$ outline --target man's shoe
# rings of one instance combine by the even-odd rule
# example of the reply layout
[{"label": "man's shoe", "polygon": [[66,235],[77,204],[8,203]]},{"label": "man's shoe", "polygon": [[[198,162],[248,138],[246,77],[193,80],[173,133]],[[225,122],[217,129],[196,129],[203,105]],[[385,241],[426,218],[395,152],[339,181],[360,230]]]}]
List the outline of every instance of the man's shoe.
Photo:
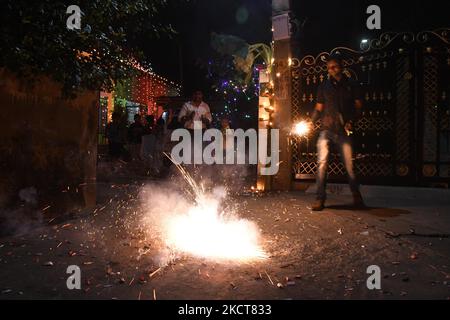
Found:
[{"label": "man's shoe", "polygon": [[323,200],[316,200],[311,206],[311,210],[316,211],[322,211],[324,209],[324,205],[325,201]]},{"label": "man's shoe", "polygon": [[353,206],[356,208],[366,208],[366,206],[363,200],[361,193],[354,193],[353,196]]}]

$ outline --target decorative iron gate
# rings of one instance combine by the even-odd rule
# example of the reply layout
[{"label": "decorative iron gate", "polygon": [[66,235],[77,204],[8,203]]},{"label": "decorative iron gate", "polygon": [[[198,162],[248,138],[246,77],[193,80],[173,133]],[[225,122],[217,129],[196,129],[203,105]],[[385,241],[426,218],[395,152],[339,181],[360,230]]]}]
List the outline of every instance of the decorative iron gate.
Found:
[{"label": "decorative iron gate", "polygon": [[[448,183],[450,175],[450,112],[449,108],[450,82],[450,29],[416,33],[384,33],[380,38],[368,42],[365,48],[361,51],[340,47],[321,53],[317,57],[309,56],[292,60],[292,118],[294,122],[308,117],[314,108],[317,88],[327,77],[326,62],[330,55],[339,54],[343,60],[346,75],[360,82],[364,93],[363,117],[356,123],[353,138],[355,153],[355,167],[361,181],[365,183],[400,184],[414,185],[432,183]],[[313,133],[307,138],[293,138],[292,143],[292,168],[295,179],[313,179],[316,169],[316,142],[320,125],[320,120],[316,125]],[[329,179],[339,181],[345,179],[345,170],[336,151],[330,154]]]}]

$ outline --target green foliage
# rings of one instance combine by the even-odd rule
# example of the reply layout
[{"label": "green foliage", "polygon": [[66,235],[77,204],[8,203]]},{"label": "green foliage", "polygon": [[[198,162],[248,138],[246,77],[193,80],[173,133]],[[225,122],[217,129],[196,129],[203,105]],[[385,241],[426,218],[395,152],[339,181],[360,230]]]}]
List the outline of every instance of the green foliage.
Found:
[{"label": "green foliage", "polygon": [[[111,89],[117,80],[130,77],[133,73],[133,68],[129,62],[131,56],[138,60],[142,58],[142,52],[133,40],[136,34],[145,34],[149,40],[176,33],[170,25],[158,20],[158,15],[168,0],[95,0],[65,1],[43,0],[38,1],[20,0],[4,0],[2,4],[0,33],[2,37],[1,45],[0,66],[5,67],[18,74],[30,76],[44,74],[63,84],[66,93],[73,93],[80,89]],[[65,11],[70,4],[77,4],[82,10],[81,30],[67,30],[66,21],[69,16]]]},{"label": "green foliage", "polygon": [[237,36],[212,33],[211,36],[211,45],[215,50],[223,55],[232,56],[234,59],[234,66],[236,71],[244,75],[243,81],[246,85],[250,82],[252,75],[252,69],[258,58],[262,60],[270,70],[272,62],[272,50],[267,44],[259,43],[250,45],[242,39]]}]

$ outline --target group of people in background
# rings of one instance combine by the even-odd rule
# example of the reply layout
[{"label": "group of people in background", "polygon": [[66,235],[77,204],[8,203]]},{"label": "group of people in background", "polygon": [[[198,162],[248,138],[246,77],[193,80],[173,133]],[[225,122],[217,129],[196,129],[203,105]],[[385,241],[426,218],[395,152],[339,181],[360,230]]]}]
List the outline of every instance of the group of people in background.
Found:
[{"label": "group of people in background", "polygon": [[[153,115],[135,114],[133,123],[127,125],[126,115],[115,111],[112,116],[112,122],[107,125],[107,135],[111,157],[144,166],[153,174],[160,175],[171,165],[171,161],[165,157],[164,152],[171,155],[171,149],[177,142],[171,142],[171,135],[173,130],[181,128],[191,131],[191,138],[195,137],[193,131],[195,122],[201,125],[201,131],[214,127],[213,117],[208,104],[203,101],[203,94],[200,90],[196,90],[189,101],[185,102],[176,115],[173,109],[165,108],[163,113],[156,120]],[[248,166],[230,166],[223,165],[207,166],[185,165],[188,171],[195,177],[211,177],[211,182],[218,180],[222,183],[238,186],[241,180],[245,179],[249,173]],[[229,133],[225,130],[231,129],[231,123],[229,117],[225,116],[215,123],[225,137]],[[226,140],[222,148],[226,148]]]},{"label": "group of people in background", "polygon": [[146,162],[157,174],[163,166],[162,152],[166,151],[165,147],[170,139],[170,133],[173,128],[173,112],[170,108],[163,112],[161,116],[157,119],[152,115],[147,115],[138,113],[134,115],[134,122],[129,125],[127,124],[126,115],[122,112],[114,112],[112,115],[112,121],[106,126],[106,136],[108,140],[109,154],[112,158],[119,159],[128,162],[135,162],[139,161]]},{"label": "group of people in background", "polygon": [[121,159],[127,162],[134,162],[141,161],[145,162],[157,173],[160,171],[164,163],[164,157],[163,152],[170,152],[171,143],[170,139],[171,133],[174,129],[183,128],[190,130],[194,130],[194,121],[201,121],[203,130],[212,127],[212,117],[209,106],[203,100],[203,93],[199,90],[195,90],[192,96],[192,99],[184,104],[176,117],[172,108],[165,108],[157,120],[153,115],[147,115],[139,113],[134,115],[134,122],[128,125],[125,112],[114,112],[112,115],[112,121],[106,126],[106,136],[108,140],[109,154],[112,158]]}]

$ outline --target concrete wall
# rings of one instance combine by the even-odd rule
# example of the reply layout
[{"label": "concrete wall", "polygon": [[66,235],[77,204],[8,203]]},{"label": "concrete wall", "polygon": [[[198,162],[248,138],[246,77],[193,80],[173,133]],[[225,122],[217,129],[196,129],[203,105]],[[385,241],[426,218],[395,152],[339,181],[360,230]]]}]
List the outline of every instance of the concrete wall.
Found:
[{"label": "concrete wall", "polygon": [[[289,136],[292,125],[291,112],[291,71],[290,67],[291,51],[291,43],[290,34],[286,28],[285,32],[279,31],[285,29],[275,21],[280,21],[278,17],[284,17],[291,7],[291,0],[272,0],[272,17],[274,34],[273,57],[274,58],[272,79],[274,80],[274,102],[273,127],[279,129],[280,138],[279,143],[280,152],[279,163],[279,171],[273,178],[271,185],[271,190],[290,190],[292,181],[292,165],[291,148],[289,142]],[[280,30],[276,29],[280,26]]]},{"label": "concrete wall", "polygon": [[282,190],[286,191],[291,189],[292,175],[292,162],[291,149],[289,143],[289,136],[292,125],[291,112],[291,70],[289,64],[289,60],[291,52],[290,39],[285,40],[275,41],[274,46],[274,74],[279,75],[274,77],[274,103],[275,111],[273,116],[274,120],[274,127],[279,129],[279,148],[280,152],[279,157],[280,164],[278,173],[273,177],[272,190]]},{"label": "concrete wall", "polygon": [[51,205],[51,210],[66,210],[75,205],[95,205],[95,193],[97,146],[97,136],[99,92],[82,92],[74,99],[67,99],[62,97],[60,85],[45,77],[38,77],[35,82],[19,78],[5,69],[0,69],[0,102],[1,106],[0,119],[0,208],[18,203],[20,190],[33,187],[37,190],[37,206]]}]

